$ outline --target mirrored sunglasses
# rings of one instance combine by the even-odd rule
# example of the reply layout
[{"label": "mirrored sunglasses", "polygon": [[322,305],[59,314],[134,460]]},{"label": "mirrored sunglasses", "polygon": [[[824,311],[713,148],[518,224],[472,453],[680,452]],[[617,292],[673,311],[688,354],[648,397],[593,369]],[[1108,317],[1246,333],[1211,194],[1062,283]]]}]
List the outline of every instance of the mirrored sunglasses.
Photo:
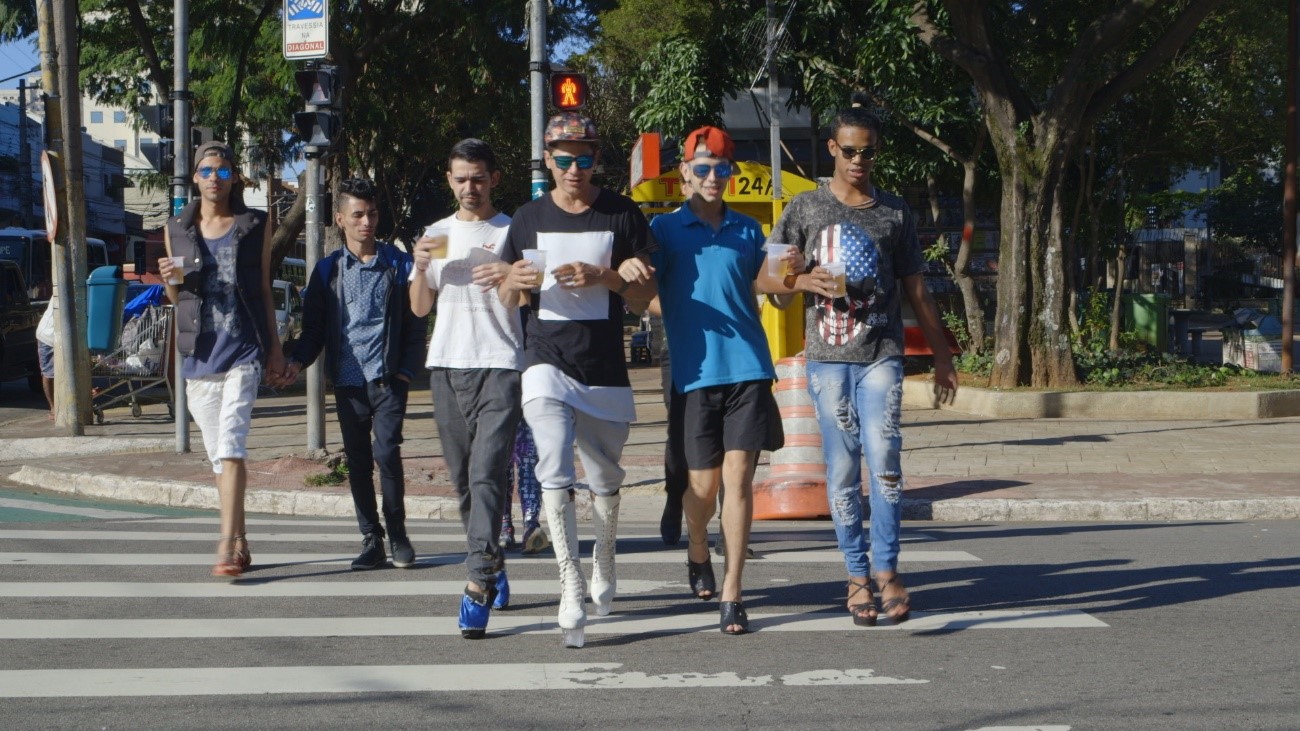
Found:
[{"label": "mirrored sunglasses", "polygon": [[207,179],[215,173],[216,177],[221,180],[226,180],[231,179],[232,171],[229,167],[221,167],[203,166],[198,169],[199,178]]},{"label": "mirrored sunglasses", "polygon": [[873,160],[877,153],[877,149],[871,146],[857,147],[838,145],[842,155],[847,160],[852,160],[860,155],[866,160]]},{"label": "mirrored sunglasses", "polygon": [[593,168],[596,158],[592,155],[582,155],[578,156],[564,155],[553,155],[552,158],[557,166],[561,170],[568,170],[576,161],[578,169],[583,170]]},{"label": "mirrored sunglasses", "polygon": [[733,171],[731,163],[727,161],[723,161],[713,165],[703,164],[692,165],[691,170],[694,176],[702,179],[706,179],[711,171],[716,178],[720,180],[729,178]]}]

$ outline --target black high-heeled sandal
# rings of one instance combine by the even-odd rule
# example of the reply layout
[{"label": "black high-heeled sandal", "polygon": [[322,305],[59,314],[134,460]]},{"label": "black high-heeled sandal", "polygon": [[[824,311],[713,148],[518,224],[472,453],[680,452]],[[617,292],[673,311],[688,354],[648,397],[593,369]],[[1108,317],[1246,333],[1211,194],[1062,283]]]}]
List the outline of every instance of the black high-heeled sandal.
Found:
[{"label": "black high-heeled sandal", "polygon": [[[741,601],[721,601],[720,606],[720,629],[724,634],[733,635],[740,635],[748,632],[748,617]],[[739,626],[740,630],[728,630],[732,625]]]},{"label": "black high-heeled sandal", "polygon": [[[707,601],[716,598],[716,580],[710,560],[697,563],[692,561],[688,558],[687,562],[689,583],[696,598]],[[701,592],[709,592],[702,596]]]},{"label": "black high-heeled sandal", "polygon": [[[873,627],[877,625],[878,615],[875,604],[875,599],[872,593],[870,579],[865,579],[860,583],[851,578],[847,584],[848,590],[847,607],[852,616],[855,625]],[[867,594],[866,601],[859,603],[852,603],[855,597],[863,591]]]}]

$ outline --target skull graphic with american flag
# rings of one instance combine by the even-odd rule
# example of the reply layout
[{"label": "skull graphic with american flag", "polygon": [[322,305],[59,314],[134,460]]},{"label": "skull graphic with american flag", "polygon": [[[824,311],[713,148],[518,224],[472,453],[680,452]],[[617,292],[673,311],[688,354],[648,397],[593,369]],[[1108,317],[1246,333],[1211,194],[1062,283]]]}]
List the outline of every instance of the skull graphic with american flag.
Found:
[{"label": "skull graphic with american flag", "polygon": [[816,330],[824,342],[833,346],[844,346],[862,336],[874,326],[886,324],[888,319],[881,313],[872,311],[880,293],[878,289],[880,257],[877,244],[863,228],[854,223],[846,221],[829,226],[819,233],[815,260],[819,263],[842,261],[846,267],[846,280],[849,284],[847,296],[834,299],[815,294]]}]

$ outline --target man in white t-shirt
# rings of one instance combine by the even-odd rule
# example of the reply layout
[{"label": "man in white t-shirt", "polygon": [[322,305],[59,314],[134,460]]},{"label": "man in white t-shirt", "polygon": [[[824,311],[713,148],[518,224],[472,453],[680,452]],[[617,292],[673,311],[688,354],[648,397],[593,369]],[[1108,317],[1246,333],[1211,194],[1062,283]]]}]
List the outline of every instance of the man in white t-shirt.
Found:
[{"label": "man in white t-shirt", "polygon": [[502,511],[508,504],[508,474],[517,426],[521,419],[522,324],[517,310],[503,305],[496,288],[510,268],[499,257],[511,220],[494,208],[490,193],[501,177],[493,150],[483,140],[467,139],[456,144],[450,152],[447,179],[459,203],[456,213],[429,226],[416,245],[410,288],[411,308],[416,315],[426,315],[437,302],[437,314],[427,360],[436,420],[444,456],[459,497],[462,522],[466,531],[468,580],[460,608],[459,623],[463,638],[478,639],[484,637],[491,608],[505,607],[509,594],[502,549],[498,545]]}]

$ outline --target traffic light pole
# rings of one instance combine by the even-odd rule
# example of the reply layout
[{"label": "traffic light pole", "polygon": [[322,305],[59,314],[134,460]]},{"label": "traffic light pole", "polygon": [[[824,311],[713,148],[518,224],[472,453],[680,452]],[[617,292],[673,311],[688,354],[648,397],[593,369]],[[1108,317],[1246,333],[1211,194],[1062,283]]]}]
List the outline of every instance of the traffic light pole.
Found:
[{"label": "traffic light pole", "polygon": [[[174,0],[174,75],[172,96],[173,110],[174,155],[172,185],[172,215],[178,215],[189,200],[190,188],[188,179],[192,152],[188,143],[190,139],[190,124],[188,80],[188,0]],[[174,391],[175,449],[178,454],[188,453],[191,449],[186,383],[182,368],[182,357],[172,357],[174,372]]]},{"label": "traffic light pole", "polygon": [[530,102],[531,138],[531,199],[538,199],[546,193],[547,183],[543,162],[544,145],[543,140],[545,127],[547,78],[546,41],[546,13],[548,4],[546,0],[530,0],[530,25],[529,45],[530,51]]},{"label": "traffic light pole", "polygon": [[[321,217],[323,172],[321,163],[322,151],[308,146],[306,153],[305,216],[306,271],[310,277],[323,255],[324,237]],[[321,359],[317,359],[306,371],[306,400],[307,448],[309,453],[317,453],[325,448],[324,431],[324,386]]]}]

